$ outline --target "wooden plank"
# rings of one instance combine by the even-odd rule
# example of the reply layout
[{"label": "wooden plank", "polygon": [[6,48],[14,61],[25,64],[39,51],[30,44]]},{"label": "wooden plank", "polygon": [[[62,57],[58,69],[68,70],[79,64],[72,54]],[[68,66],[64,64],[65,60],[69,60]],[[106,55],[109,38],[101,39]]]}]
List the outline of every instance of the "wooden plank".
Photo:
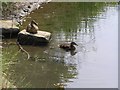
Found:
[{"label": "wooden plank", "polygon": [[10,20],[0,20],[0,33],[2,33],[2,35],[4,38],[8,38],[17,37],[18,34],[20,30],[18,26],[17,28],[17,25],[18,23],[14,21]]}]

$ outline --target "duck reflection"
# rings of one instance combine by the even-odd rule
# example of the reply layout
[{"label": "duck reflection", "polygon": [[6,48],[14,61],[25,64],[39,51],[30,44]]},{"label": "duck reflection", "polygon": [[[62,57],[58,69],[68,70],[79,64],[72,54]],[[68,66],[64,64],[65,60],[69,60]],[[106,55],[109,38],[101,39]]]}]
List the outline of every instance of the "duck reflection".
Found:
[{"label": "duck reflection", "polygon": [[77,52],[75,50],[71,50],[70,53],[72,56],[76,55]]}]

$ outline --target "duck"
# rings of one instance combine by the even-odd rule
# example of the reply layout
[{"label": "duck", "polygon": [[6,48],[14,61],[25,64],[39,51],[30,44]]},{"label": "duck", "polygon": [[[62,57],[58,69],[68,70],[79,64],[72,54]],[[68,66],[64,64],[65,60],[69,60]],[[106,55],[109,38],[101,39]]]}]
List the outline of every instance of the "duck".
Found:
[{"label": "duck", "polygon": [[26,31],[27,32],[31,33],[32,34],[37,34],[38,28],[38,24],[34,21],[36,20],[32,20],[30,24],[27,26]]},{"label": "duck", "polygon": [[70,42],[72,43],[66,44],[67,43],[61,44],[60,43],[59,47],[67,51],[71,50],[75,50],[77,48],[73,45],[79,46],[74,42]]}]

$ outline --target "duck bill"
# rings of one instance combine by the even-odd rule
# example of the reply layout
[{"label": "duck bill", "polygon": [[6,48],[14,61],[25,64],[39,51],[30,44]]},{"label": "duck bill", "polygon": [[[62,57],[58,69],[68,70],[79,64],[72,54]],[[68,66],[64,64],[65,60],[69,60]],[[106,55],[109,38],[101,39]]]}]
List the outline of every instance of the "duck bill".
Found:
[{"label": "duck bill", "polygon": [[74,45],[78,46],[78,44],[74,43]]},{"label": "duck bill", "polygon": [[78,44],[74,44],[77,46],[78,46]]}]

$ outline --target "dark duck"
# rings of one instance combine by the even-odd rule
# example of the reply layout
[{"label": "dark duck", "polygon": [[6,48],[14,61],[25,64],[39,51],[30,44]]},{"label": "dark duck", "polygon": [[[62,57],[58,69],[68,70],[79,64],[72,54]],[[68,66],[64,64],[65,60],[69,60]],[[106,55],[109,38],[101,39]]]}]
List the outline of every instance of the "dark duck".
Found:
[{"label": "dark duck", "polygon": [[38,24],[34,21],[36,20],[32,20],[30,24],[27,26],[26,31],[33,34],[36,34],[38,29]]},{"label": "dark duck", "polygon": [[75,50],[76,49],[74,45],[79,46],[74,42],[70,42],[72,43],[66,44],[67,43],[61,44],[60,43],[59,47],[67,51],[71,50]]}]

